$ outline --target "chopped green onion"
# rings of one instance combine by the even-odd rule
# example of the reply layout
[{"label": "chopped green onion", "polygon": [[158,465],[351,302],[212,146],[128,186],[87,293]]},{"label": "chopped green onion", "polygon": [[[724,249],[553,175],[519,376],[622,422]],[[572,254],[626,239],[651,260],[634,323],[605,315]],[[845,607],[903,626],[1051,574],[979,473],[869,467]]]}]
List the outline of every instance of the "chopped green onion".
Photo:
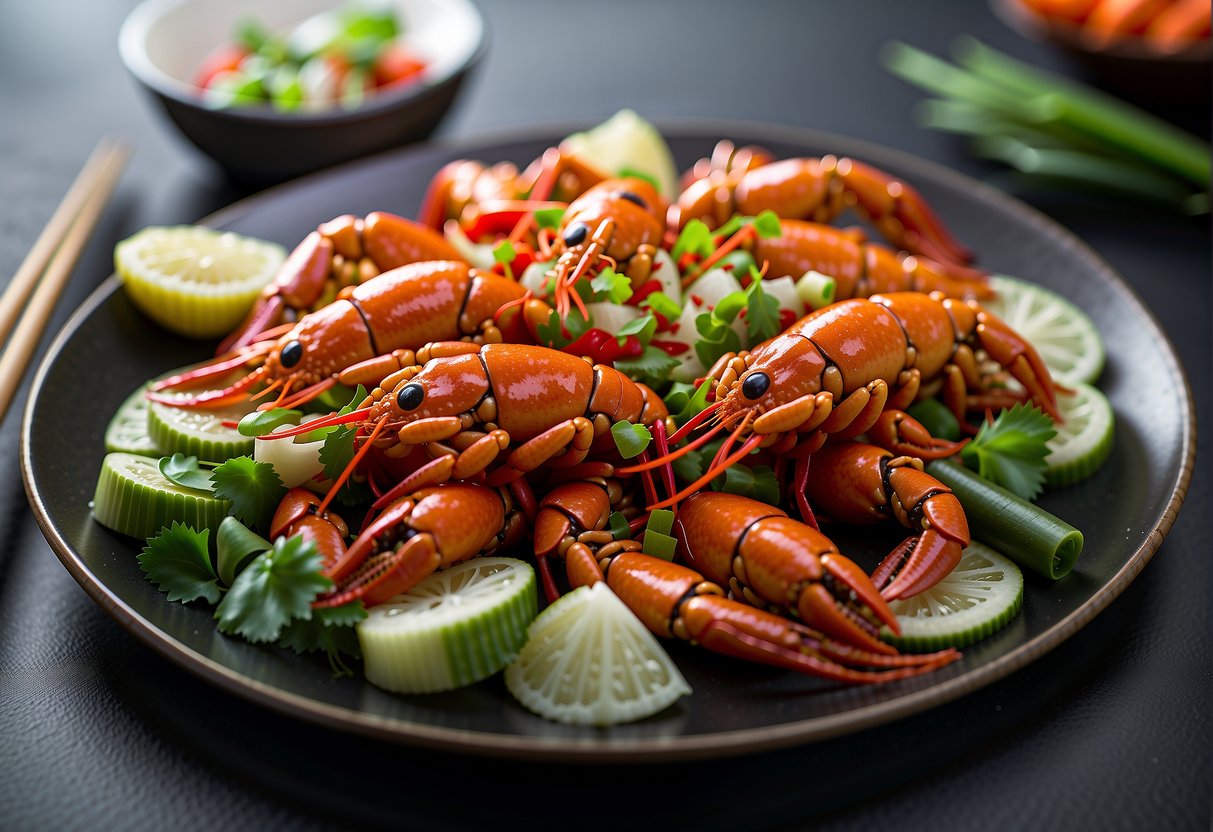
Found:
[{"label": "chopped green onion", "polygon": [[815,310],[825,307],[834,302],[836,287],[836,279],[813,270],[809,270],[796,282],[796,290],[798,295],[808,309]]},{"label": "chopped green onion", "polygon": [[1021,566],[1054,581],[1070,573],[1083,548],[1083,535],[1079,530],[1041,508],[986,480],[975,473],[948,461],[936,460],[926,464],[926,471],[951,489],[964,509],[973,538],[989,544],[997,544],[999,550]]},{"label": "chopped green onion", "polygon": [[646,525],[646,530],[668,535],[672,532],[674,517],[674,511],[663,509],[659,509],[651,512]]},{"label": "chopped green onion", "polygon": [[673,561],[677,546],[677,539],[668,535],[649,530],[644,533],[642,544],[642,553],[668,561]]},{"label": "chopped green onion", "polygon": [[644,425],[636,424],[621,420],[612,426],[611,433],[619,453],[625,459],[630,459],[642,454],[652,440],[650,432]]},{"label": "chopped green onion", "polygon": [[608,522],[608,528],[615,540],[631,539],[632,533],[628,519],[621,512],[615,511],[610,514]]}]

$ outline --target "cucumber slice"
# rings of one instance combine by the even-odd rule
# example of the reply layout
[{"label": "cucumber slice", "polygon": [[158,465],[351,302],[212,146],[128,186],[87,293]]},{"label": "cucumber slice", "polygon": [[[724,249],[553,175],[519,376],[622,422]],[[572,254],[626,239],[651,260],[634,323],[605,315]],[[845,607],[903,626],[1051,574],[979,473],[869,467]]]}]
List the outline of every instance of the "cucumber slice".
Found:
[{"label": "cucumber slice", "polygon": [[533,567],[519,560],[499,557],[480,557],[455,564],[431,575],[409,591],[369,610],[368,617],[356,626],[367,679],[377,686],[397,693],[424,693],[448,690],[477,682],[503,669],[526,641],[526,629],[537,613],[537,589]]},{"label": "cucumber slice", "polygon": [[257,402],[248,402],[217,409],[179,408],[157,402],[150,402],[148,410],[148,433],[162,455],[169,456],[179,452],[189,456],[195,456],[204,461],[221,462],[234,456],[251,455],[254,449],[254,438],[240,435],[237,430],[223,423],[237,424],[243,416],[256,409]]},{"label": "cucumber slice", "polygon": [[148,418],[149,403],[145,397],[146,384],[133,392],[119,408],[108,425],[104,437],[104,444],[107,452],[120,452],[148,456],[160,457],[161,453],[158,446],[149,435]]},{"label": "cucumber slice", "polygon": [[882,638],[904,652],[931,652],[949,647],[964,647],[988,636],[1006,626],[1020,611],[1023,595],[1023,575],[1016,564],[986,545],[974,541],[965,550],[960,562],[953,571],[935,586],[913,597],[892,602],[888,605],[896,615],[902,631],[900,636],[893,636],[887,628],[882,629]]},{"label": "cucumber slice", "polygon": [[1046,483],[1051,487],[1071,485],[1093,474],[1110,457],[1114,435],[1114,415],[1108,399],[1097,389],[1087,384],[1074,384],[1074,395],[1058,394],[1058,406],[1064,422],[1056,427],[1057,435],[1047,443],[1050,452],[1047,458]]},{"label": "cucumber slice", "polygon": [[661,711],[692,689],[657,640],[603,582],[589,587],[580,587],[551,604],[531,625],[526,643],[515,662],[505,669],[506,688],[528,709],[553,721],[582,725],[606,726],[642,719]]},{"label": "cucumber slice", "polygon": [[115,269],[133,303],[146,315],[174,333],[197,338],[211,338],[226,334],[238,325],[264,286],[275,277],[285,259],[285,249],[277,244],[198,226],[151,226],[120,242],[114,250]]},{"label": "cucumber slice", "polygon": [[206,492],[182,487],[166,479],[159,471],[157,459],[128,453],[110,453],[104,458],[94,497],[92,509],[94,517],[99,523],[117,532],[141,539],[147,539],[176,520],[195,529],[216,528],[228,513],[231,503]]},{"label": "cucumber slice", "polygon": [[1056,380],[1068,386],[1080,383],[1093,383],[1098,377],[1105,363],[1105,348],[1101,337],[1089,316],[1069,300],[1043,287],[1003,275],[994,275],[990,284],[997,294],[995,298],[982,302],[983,306],[1032,343]]}]

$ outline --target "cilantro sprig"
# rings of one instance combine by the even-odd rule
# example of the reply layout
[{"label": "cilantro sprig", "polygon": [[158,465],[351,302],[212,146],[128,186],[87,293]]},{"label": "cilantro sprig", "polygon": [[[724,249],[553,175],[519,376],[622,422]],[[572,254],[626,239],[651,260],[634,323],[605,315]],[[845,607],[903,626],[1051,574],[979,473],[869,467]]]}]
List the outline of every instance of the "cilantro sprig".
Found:
[{"label": "cilantro sprig", "polygon": [[239,574],[214,613],[221,632],[240,635],[252,642],[276,641],[286,625],[296,619],[309,620],[312,616],[311,604],[321,592],[332,587],[332,581],[321,574],[323,558],[313,542],[304,540],[302,536],[279,538],[271,549],[258,556]]},{"label": "cilantro sprig", "polygon": [[1056,435],[1054,424],[1048,416],[1034,406],[1020,403],[1009,409],[1003,409],[999,416],[991,422],[984,423],[975,437],[959,453],[965,465],[986,479],[1007,489],[1025,500],[1031,500],[1041,491],[1047,466],[1046,457],[1049,451],[1046,443]]}]

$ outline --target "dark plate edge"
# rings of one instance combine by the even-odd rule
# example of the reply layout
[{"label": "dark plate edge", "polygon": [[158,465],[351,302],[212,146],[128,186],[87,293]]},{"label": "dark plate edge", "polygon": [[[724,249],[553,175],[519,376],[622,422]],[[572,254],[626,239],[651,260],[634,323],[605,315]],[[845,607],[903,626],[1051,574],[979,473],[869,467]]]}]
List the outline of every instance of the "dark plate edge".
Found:
[{"label": "dark plate edge", "polygon": [[[75,328],[119,287],[115,275],[102,282],[74,312],[49,347],[33,379],[23,416],[19,461],[26,492],[41,530],[62,564],[92,598],[124,628],[174,662],[240,696],[328,727],[354,731],[371,737],[465,753],[551,761],[615,763],[720,757],[770,750],[822,740],[882,724],[952,700],[1002,678],[1059,645],[1110,604],[1144,568],[1171,529],[1183,502],[1195,463],[1195,408],[1191,390],[1173,345],[1135,291],[1093,250],[1046,215],[982,183],[925,159],[878,144],[819,131],[744,120],[671,119],[656,122],[663,135],[682,132],[720,138],[729,132],[768,137],[772,140],[820,146],[844,145],[851,154],[883,156],[958,188],[967,189],[1024,220],[1038,232],[1060,243],[1093,266],[1154,329],[1155,338],[1163,344],[1167,370],[1188,403],[1182,415],[1182,462],[1168,502],[1146,538],[1112,579],[1083,605],[1041,635],[982,667],[888,702],[802,722],[688,738],[611,741],[521,738],[442,728],[373,717],[311,700],[250,679],[186,648],[142,618],[98,581],[55,530],[31,475],[29,454],[33,406],[52,364]],[[383,163],[398,156],[453,149],[472,155],[477,148],[566,134],[585,125],[552,124],[498,132],[473,142],[450,139],[368,157],[261,192],[197,221],[201,224],[220,225],[254,209],[283,190],[344,175],[350,170]]]}]

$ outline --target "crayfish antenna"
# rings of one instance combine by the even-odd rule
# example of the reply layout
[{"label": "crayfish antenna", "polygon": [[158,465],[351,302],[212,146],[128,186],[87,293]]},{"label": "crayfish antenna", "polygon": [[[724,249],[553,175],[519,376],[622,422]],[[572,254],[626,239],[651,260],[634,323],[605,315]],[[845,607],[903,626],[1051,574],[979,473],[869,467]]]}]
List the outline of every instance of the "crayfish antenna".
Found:
[{"label": "crayfish antenna", "polygon": [[709,483],[728,468],[752,452],[765,437],[761,434],[753,434],[746,441],[740,449],[710,468],[708,472],[689,486],[671,497],[658,503],[647,507],[650,511],[673,506],[690,495],[696,492]]},{"label": "crayfish antenna", "polygon": [[148,400],[180,408],[203,407],[218,407],[248,400],[247,391],[265,378],[267,371],[264,366],[258,368],[243,378],[225,388],[205,391],[194,396],[173,396],[159,393],[157,389],[166,389],[189,382],[180,382],[175,385],[163,384],[158,388],[154,387],[145,394]]},{"label": "crayfish antenna", "polygon": [[722,422],[716,425],[710,430],[693,441],[670,452],[651,460],[618,469],[618,473],[624,474],[637,473],[657,468],[672,462],[704,444],[723,429],[726,425]]},{"label": "crayfish antenna", "polygon": [[372,406],[357,409],[347,414],[336,414],[307,422],[284,431],[279,431],[256,438],[262,440],[275,440],[297,436],[319,429],[354,422],[371,413]]}]

